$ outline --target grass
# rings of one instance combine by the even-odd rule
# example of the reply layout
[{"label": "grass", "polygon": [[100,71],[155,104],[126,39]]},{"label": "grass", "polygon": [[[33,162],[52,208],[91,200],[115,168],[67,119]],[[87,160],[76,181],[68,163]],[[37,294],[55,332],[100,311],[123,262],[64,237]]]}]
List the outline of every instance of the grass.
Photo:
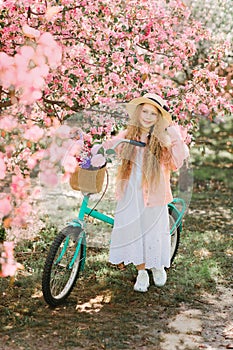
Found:
[{"label": "grass", "polygon": [[232,173],[232,169],[228,168],[213,168],[213,166],[208,165],[204,166],[196,167],[193,174],[194,178],[194,182],[199,183],[204,183],[207,187],[211,186],[215,186],[216,190],[222,183],[226,187],[231,191],[233,190]]}]

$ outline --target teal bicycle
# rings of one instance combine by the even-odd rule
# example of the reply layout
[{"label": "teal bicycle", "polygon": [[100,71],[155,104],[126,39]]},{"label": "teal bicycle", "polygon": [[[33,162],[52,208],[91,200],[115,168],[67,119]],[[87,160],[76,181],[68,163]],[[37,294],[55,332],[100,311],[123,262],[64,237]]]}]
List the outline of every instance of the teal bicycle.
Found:
[{"label": "teal bicycle", "polygon": [[[96,204],[94,208],[90,208],[88,205],[91,193],[84,193],[84,195],[77,218],[75,218],[63,229],[58,233],[53,242],[47,256],[44,267],[42,279],[42,290],[45,301],[51,306],[55,307],[62,304],[71,293],[80,274],[84,269],[86,257],[86,243],[85,218],[89,216],[113,226],[115,219],[99,211],[95,210]],[[168,204],[171,240],[171,263],[172,263],[176,255],[179,246],[180,238],[180,234],[182,230],[182,220],[186,207],[184,200],[180,198],[175,198],[172,202]],[[122,142],[127,142],[135,146],[144,147],[145,143],[132,140],[121,139],[114,147],[115,148]]]}]

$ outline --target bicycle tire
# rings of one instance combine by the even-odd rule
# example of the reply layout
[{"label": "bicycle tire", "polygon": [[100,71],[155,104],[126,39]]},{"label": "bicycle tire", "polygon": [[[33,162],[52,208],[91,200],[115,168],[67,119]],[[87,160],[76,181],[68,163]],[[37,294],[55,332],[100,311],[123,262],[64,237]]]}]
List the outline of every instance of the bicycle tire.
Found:
[{"label": "bicycle tire", "polygon": [[[176,255],[178,251],[180,240],[180,223],[174,230],[171,235],[171,250],[170,263],[172,264]],[[169,207],[169,213],[170,231],[178,217],[178,215],[173,209]]]},{"label": "bicycle tire", "polygon": [[[44,298],[48,305],[55,307],[62,304],[70,294],[73,289],[80,272],[84,265],[85,257],[85,232],[79,227],[68,226],[60,231],[53,241],[45,262],[42,278],[42,290]],[[71,265],[75,252],[78,254],[73,264]]]}]

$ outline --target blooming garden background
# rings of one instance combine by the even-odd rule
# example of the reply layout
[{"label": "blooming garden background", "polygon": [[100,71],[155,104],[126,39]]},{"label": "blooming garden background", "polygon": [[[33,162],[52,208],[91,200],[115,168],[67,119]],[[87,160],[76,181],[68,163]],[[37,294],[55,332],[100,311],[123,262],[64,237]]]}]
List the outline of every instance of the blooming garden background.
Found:
[{"label": "blooming garden background", "polygon": [[[163,95],[167,101],[174,119],[178,120],[189,128],[189,142],[195,139],[195,131],[201,118],[208,118],[216,122],[224,119],[233,111],[232,102],[232,44],[228,29],[220,34],[210,26],[211,20],[204,22],[200,15],[200,1],[161,0],[93,1],[35,1],[27,0],[23,1],[3,0],[0,4],[1,51],[0,57],[0,219],[2,227],[25,226],[32,210],[31,203],[41,188],[31,186],[31,175],[33,171],[39,172],[41,182],[54,187],[58,183],[57,168],[62,167],[64,182],[68,179],[76,165],[76,155],[80,146],[76,139],[69,137],[77,130],[68,126],[66,121],[75,114],[81,115],[80,123],[76,127],[81,127],[90,142],[108,137],[119,129],[127,119],[123,106],[127,101],[146,92],[151,92]],[[208,16],[216,16],[215,11]]]}]

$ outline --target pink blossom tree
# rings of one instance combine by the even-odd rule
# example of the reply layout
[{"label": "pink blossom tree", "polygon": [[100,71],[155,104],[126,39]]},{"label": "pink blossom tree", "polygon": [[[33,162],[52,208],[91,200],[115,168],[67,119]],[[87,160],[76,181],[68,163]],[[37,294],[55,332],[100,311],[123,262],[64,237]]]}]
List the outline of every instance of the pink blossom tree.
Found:
[{"label": "pink blossom tree", "polygon": [[[227,49],[219,62],[216,62],[215,71],[221,76],[226,78],[226,83],[224,97],[232,101],[233,91],[233,24],[232,20],[233,12],[232,4],[230,0],[218,0],[210,2],[207,0],[185,0],[184,2],[190,7],[193,17],[198,19],[202,24],[206,28],[213,34],[212,39],[199,45],[198,51],[198,55],[196,55],[196,61],[201,57],[207,61],[211,45],[216,47],[216,42],[221,52],[221,43],[225,43],[227,45]],[[217,117],[217,120],[224,120],[221,114],[220,119],[216,113],[213,117]]]}]

